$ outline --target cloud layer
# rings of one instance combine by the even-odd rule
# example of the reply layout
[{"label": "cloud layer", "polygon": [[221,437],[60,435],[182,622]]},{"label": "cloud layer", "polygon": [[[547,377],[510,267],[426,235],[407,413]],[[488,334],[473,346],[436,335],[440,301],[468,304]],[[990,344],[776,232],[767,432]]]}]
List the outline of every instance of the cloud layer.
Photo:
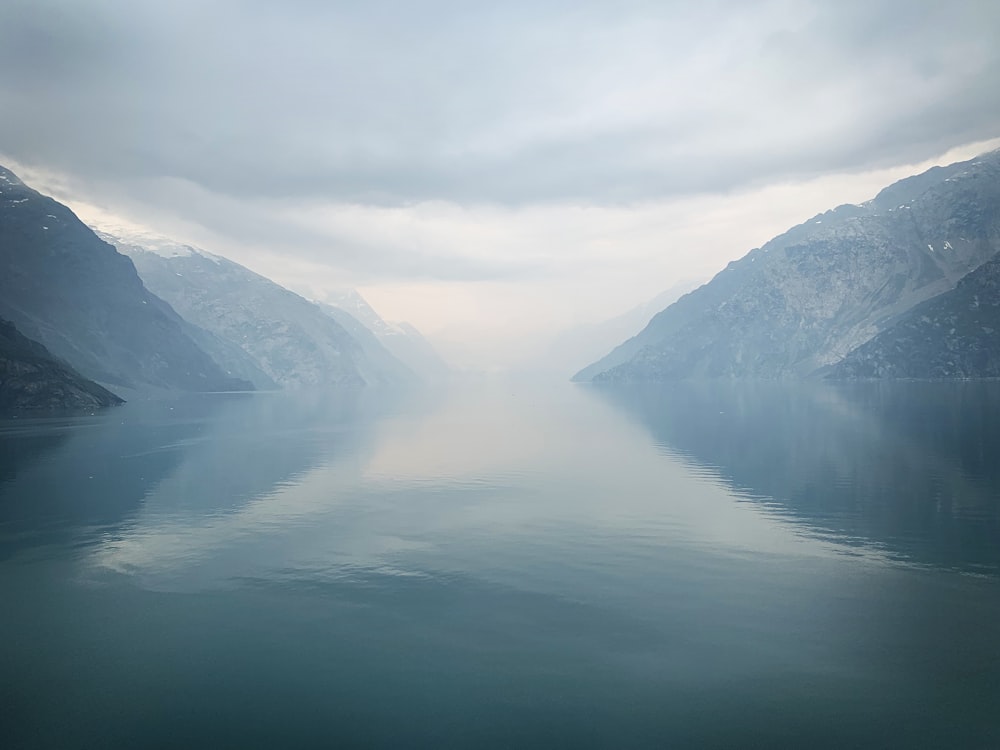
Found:
[{"label": "cloud layer", "polygon": [[320,198],[348,202],[403,203],[423,200],[524,202],[547,201],[633,201],[680,193],[733,190],[764,182],[920,160],[961,143],[996,136],[1000,118],[1000,5],[988,2],[795,2],[621,3],[287,3],[205,2],[139,3],[116,0],[12,0],[0,12],[0,143],[17,160],[110,181],[176,178],[217,193],[246,198]]}]

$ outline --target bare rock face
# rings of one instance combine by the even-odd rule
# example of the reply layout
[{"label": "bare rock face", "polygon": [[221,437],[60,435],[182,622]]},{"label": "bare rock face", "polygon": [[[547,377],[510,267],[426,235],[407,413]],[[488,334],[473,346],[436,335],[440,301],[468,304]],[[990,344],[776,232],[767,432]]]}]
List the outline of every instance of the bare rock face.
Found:
[{"label": "bare rock face", "polygon": [[895,183],[866,204],[841,206],[801,224],[730,264],[709,283],[688,294],[655,316],[642,332],[578,374],[575,379],[608,382],[652,381],[688,378],[778,378],[807,376],[834,364],[887,329],[915,306],[954,288],[959,280],[1000,252],[1000,150],[972,160],[941,168]]},{"label": "bare rock face", "polygon": [[143,286],[131,261],[94,235],[67,207],[24,185],[14,174],[0,166],[0,316],[14,323],[22,334],[43,344],[51,353],[91,379],[132,388],[148,387],[197,391],[251,389],[250,383],[227,376],[184,330],[184,324],[175,311]]},{"label": "bare rock face", "polygon": [[202,334],[193,333],[200,345],[235,375],[251,381],[257,388],[350,387],[407,383],[415,380],[414,374],[375,340],[373,335],[355,320],[349,329],[314,303],[233,261],[186,245],[162,241],[153,243],[101,234],[132,260],[147,287],[165,300]]},{"label": "bare rock face", "polygon": [[954,289],[915,307],[893,325],[849,354],[832,368],[828,378],[908,378],[929,379],[1000,378],[1000,257],[996,257],[964,277]]},{"label": "bare rock face", "polygon": [[12,323],[0,319],[0,416],[49,413],[71,411],[89,411],[123,403],[122,399],[99,385],[83,377],[66,364],[53,357],[44,346],[23,336]]}]

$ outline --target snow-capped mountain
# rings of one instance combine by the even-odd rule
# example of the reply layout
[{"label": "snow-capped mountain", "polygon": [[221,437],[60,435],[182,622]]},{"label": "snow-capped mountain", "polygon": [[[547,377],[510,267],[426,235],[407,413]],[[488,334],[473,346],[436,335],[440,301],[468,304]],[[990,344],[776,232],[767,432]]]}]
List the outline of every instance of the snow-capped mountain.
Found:
[{"label": "snow-capped mountain", "polygon": [[405,383],[416,379],[408,368],[387,352],[359,340],[315,304],[232,261],[196,248],[160,239],[150,244],[149,238],[126,238],[105,234],[101,236],[131,258],[147,287],[164,298],[190,323],[208,332],[210,338],[198,342],[233,373],[249,379],[261,388],[275,387],[351,386]]},{"label": "snow-capped mountain", "polygon": [[776,378],[809,375],[838,362],[888,328],[915,306],[954,288],[958,281],[1000,252],[1000,149],[966,162],[935,168],[891,185],[863,205],[844,205],[802,223],[731,264],[706,285],[690,293],[656,315],[642,332],[576,375],[576,379],[618,382],[706,377]]},{"label": "snow-capped mountain", "polygon": [[423,335],[413,326],[405,322],[395,323],[387,322],[375,311],[358,291],[353,289],[345,289],[328,292],[325,300],[318,303],[337,318],[333,310],[338,310],[347,313],[362,324],[375,335],[382,345],[420,377],[423,381],[434,382],[448,378],[449,367]]},{"label": "snow-capped mountain", "polygon": [[109,385],[135,389],[160,388],[199,391],[249,389],[251,383],[228,376],[192,338],[183,320],[163,301],[144,287],[132,263],[95,235],[69,208],[23,184],[12,172],[0,167],[0,317],[12,322],[21,334],[40,344],[88,378]]}]

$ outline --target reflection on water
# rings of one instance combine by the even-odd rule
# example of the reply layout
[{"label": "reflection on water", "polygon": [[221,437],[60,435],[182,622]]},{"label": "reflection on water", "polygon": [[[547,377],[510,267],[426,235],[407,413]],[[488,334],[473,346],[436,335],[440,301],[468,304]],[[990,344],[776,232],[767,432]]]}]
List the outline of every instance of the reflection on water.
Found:
[{"label": "reflection on water", "polygon": [[[378,408],[352,394],[336,395],[312,393],[294,395],[256,394],[195,395],[160,401],[138,401],[96,416],[57,420],[9,421],[0,431],[0,454],[6,480],[0,483],[0,553],[85,529],[107,531],[149,508],[160,515],[173,513],[203,515],[238,507],[337,453],[355,453],[366,444],[359,430]],[[348,430],[350,438],[337,437]]]},{"label": "reflection on water", "polygon": [[0,424],[0,589],[8,606],[0,625],[1,747],[627,746],[762,747],[984,747],[999,746],[1000,646],[993,635],[1000,608],[996,391],[992,386],[891,388],[686,385],[646,392],[493,383],[435,393],[236,394],[131,404],[92,418]]},{"label": "reflection on water", "polygon": [[876,547],[913,561],[988,573],[1000,572],[1000,395],[1000,383],[860,383],[854,384],[724,383],[676,383],[667,388],[640,388],[599,392],[648,429],[659,446],[724,479],[733,490],[841,543]]}]

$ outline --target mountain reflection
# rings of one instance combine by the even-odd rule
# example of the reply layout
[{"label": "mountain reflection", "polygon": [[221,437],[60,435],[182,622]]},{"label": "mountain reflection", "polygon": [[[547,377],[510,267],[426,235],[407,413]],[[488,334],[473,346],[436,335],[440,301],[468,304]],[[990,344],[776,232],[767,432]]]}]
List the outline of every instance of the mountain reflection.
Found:
[{"label": "mountain reflection", "polygon": [[0,429],[0,451],[4,457],[5,475],[0,484],[0,547],[5,555],[17,548],[53,541],[87,528],[114,526],[135,511],[149,491],[177,464],[186,448],[204,434],[209,416],[224,404],[221,400],[200,397],[185,400],[139,401],[90,417],[7,422]]},{"label": "mountain reflection", "polygon": [[677,382],[666,386],[607,389],[596,391],[645,427],[661,447],[717,474],[737,493],[842,544],[880,547],[892,555],[916,562],[971,571],[1000,572],[1000,467],[994,459],[1000,449],[1000,383],[856,383],[850,384],[735,382]]},{"label": "mountain reflection", "polygon": [[162,517],[180,514],[198,516],[230,513],[342,451],[356,453],[366,442],[358,437],[369,417],[386,405],[380,394],[303,392],[281,393],[196,395],[152,401],[138,401],[94,417],[65,420],[40,420],[24,424],[7,423],[0,432],[3,474],[0,480],[0,553],[7,556],[17,549],[88,533],[119,535],[125,527],[151,515]]}]

